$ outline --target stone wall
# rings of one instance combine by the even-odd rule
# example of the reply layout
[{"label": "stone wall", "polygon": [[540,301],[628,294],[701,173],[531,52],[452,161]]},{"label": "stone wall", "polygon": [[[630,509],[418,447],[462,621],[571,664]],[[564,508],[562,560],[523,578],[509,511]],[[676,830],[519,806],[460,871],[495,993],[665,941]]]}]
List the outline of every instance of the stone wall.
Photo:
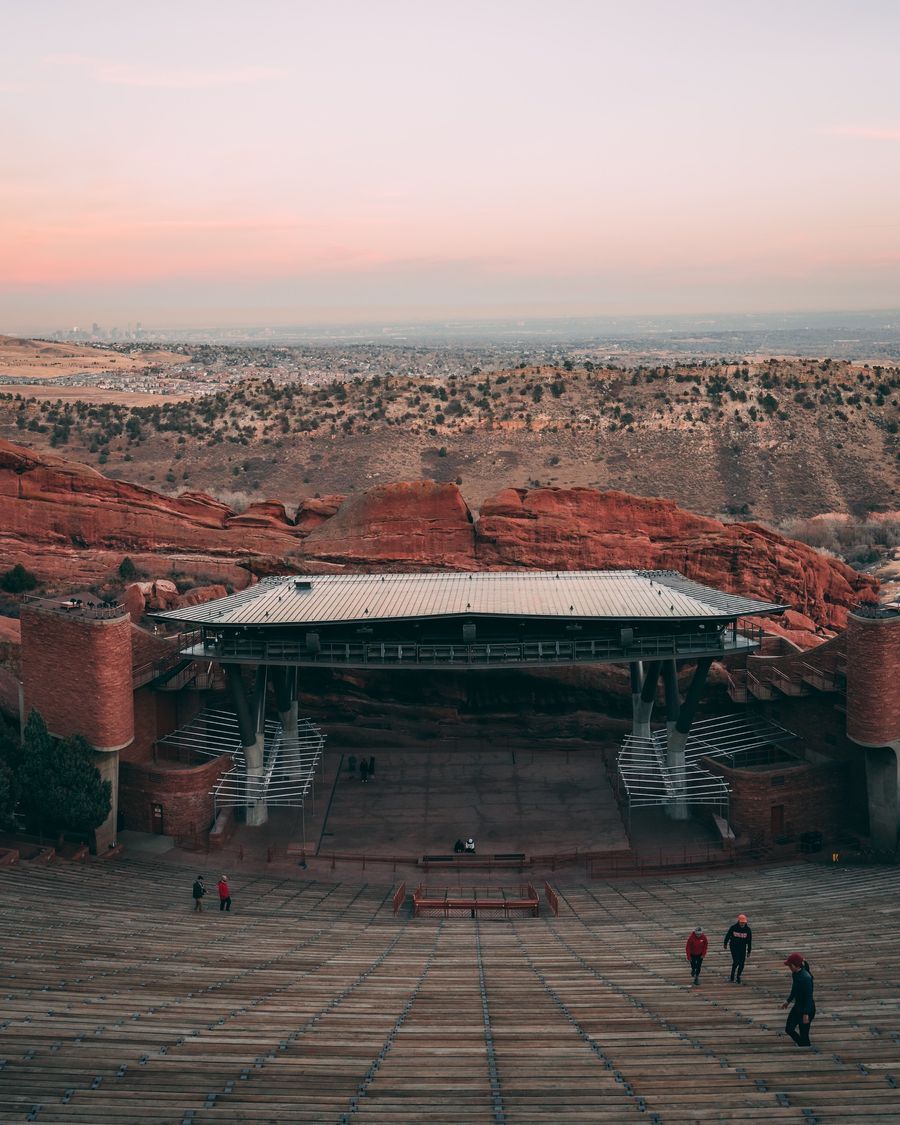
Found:
[{"label": "stone wall", "polygon": [[187,723],[200,711],[207,701],[208,693],[190,690],[174,691],[159,691],[146,686],[134,691],[134,721],[135,733],[133,743],[122,756],[124,760],[135,763],[152,761],[154,742]]},{"label": "stone wall", "polygon": [[127,615],[110,619],[93,619],[77,613],[67,615],[64,611],[35,604],[23,605],[21,614],[22,628],[21,662],[26,715],[33,709],[39,710],[51,734],[62,737],[81,733],[97,750],[114,750],[127,746],[134,737],[131,622]]},{"label": "stone wall", "polygon": [[213,799],[210,792],[221,773],[232,767],[232,760],[228,755],[193,766],[184,766],[165,763],[120,762],[119,787],[119,813],[122,828],[152,833],[156,828],[153,805],[162,805],[162,833],[176,837],[194,837],[207,833],[214,819]]},{"label": "stone wall", "polygon": [[851,614],[847,621],[847,734],[856,742],[868,747],[880,747],[900,742],[900,692],[896,689],[900,678],[900,615],[874,618]]},{"label": "stone wall", "polygon": [[[848,828],[844,799],[850,766],[846,763],[834,762],[823,765],[813,765],[803,762],[785,762],[763,769],[732,769],[713,759],[704,759],[703,766],[724,777],[732,789],[730,803],[729,820],[738,837],[747,836],[754,846],[771,845],[781,835],[793,841],[805,832],[820,831],[829,836]],[[783,816],[783,830],[775,829],[779,818]],[[773,819],[773,808],[783,811]]]}]

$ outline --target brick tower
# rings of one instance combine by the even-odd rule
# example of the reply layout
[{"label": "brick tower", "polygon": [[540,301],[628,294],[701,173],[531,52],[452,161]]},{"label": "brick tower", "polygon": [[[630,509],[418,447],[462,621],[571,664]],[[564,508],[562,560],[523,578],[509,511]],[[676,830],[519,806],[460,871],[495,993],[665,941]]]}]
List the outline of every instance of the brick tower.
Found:
[{"label": "brick tower", "polygon": [[25,717],[35,708],[42,715],[50,733],[61,738],[80,733],[96,749],[96,765],[104,779],[112,782],[112,808],[106,822],[95,831],[98,852],[115,842],[118,798],[118,752],[132,742],[134,735],[131,620],[125,608],[93,605],[85,599],[49,600],[37,599],[24,603],[21,614],[21,651]]}]

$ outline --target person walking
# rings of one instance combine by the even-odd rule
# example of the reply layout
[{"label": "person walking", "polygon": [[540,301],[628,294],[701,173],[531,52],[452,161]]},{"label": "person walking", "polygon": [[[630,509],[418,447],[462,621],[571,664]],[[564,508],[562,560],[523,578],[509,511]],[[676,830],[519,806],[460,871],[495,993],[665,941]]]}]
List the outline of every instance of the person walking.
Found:
[{"label": "person walking", "polygon": [[217,884],[220,903],[220,911],[230,912],[231,903],[232,901],[228,884],[227,876],[223,874]]},{"label": "person walking", "polygon": [[815,1017],[816,1009],[813,995],[814,983],[809,964],[800,953],[792,953],[783,963],[789,968],[792,975],[792,986],[790,995],[782,1006],[783,1010],[792,1005],[785,1024],[785,1031],[794,1041],[798,1047],[809,1047],[811,1023]]},{"label": "person walking", "polygon": [[360,779],[362,783],[367,783],[368,777],[368,761],[365,757],[360,760],[359,767]]},{"label": "person walking", "polygon": [[752,933],[745,914],[740,913],[736,922],[727,931],[724,939],[723,948],[730,948],[732,963],[730,981],[738,984],[742,984],[742,975],[746,961],[750,955],[752,947]]},{"label": "person walking", "polygon": [[699,986],[702,963],[708,949],[708,938],[698,924],[689,936],[685,946],[686,956],[690,963],[692,982],[693,986]]},{"label": "person walking", "polygon": [[202,906],[201,902],[202,898],[206,893],[203,877],[202,875],[198,875],[193,884],[192,892],[194,903],[194,912],[202,912]]}]

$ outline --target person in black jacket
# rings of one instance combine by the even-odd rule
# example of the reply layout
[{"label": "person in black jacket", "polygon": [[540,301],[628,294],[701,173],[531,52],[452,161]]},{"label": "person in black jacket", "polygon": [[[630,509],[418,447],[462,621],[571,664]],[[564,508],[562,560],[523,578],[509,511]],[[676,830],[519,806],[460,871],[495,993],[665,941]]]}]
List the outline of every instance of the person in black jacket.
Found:
[{"label": "person in black jacket", "polygon": [[730,947],[732,962],[730,981],[740,983],[746,960],[750,955],[752,947],[752,932],[747,922],[747,916],[743,913],[738,916],[737,922],[730,927],[725,936],[723,945],[724,949]]},{"label": "person in black jacket", "polygon": [[785,1031],[799,1047],[810,1047],[810,1030],[816,1011],[813,995],[813,979],[808,962],[798,953],[792,953],[783,963],[790,968],[792,975],[792,987],[787,1001],[781,1006],[785,1009],[792,1005],[785,1026]]},{"label": "person in black jacket", "polygon": [[195,906],[194,907],[195,912],[202,912],[201,898],[206,894],[206,890],[203,877],[202,875],[198,875],[193,885],[192,894]]}]

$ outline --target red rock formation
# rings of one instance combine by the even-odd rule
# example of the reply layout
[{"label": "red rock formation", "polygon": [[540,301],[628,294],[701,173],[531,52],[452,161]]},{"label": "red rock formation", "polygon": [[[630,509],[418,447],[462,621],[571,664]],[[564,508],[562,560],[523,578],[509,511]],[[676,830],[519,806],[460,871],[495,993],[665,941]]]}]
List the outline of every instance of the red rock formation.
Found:
[{"label": "red rock formation", "polygon": [[332,517],[337,511],[346,498],[342,495],[336,494],[322,497],[302,499],[295,516],[295,524],[297,529],[305,532],[313,529]]},{"label": "red rock formation", "polygon": [[178,599],[177,604],[179,608],[202,604],[226,596],[228,591],[221,585],[211,585],[203,587],[194,587],[184,592]]},{"label": "red rock formation", "polygon": [[483,570],[648,568],[677,570],[696,580],[734,592],[789,604],[798,614],[785,623],[792,638],[816,628],[842,628],[849,604],[875,596],[876,580],[755,524],[729,524],[680,510],[672,501],[585,489],[506,489],[484,502],[477,525],[456,485],[426,481],[378,486],[361,495],[302,501],[293,526],[280,503],[257,503],[241,515],[199,492],[170,498],[127,483],[109,480],[95,470],[0,441],[0,569],[21,562],[42,578],[80,588],[113,574],[125,552],[145,572],[164,570],[198,576],[199,583],[247,584],[247,566],[256,574],[374,568]]},{"label": "red rock formation", "polygon": [[171,555],[178,552],[232,559],[261,554],[282,557],[292,552],[298,539],[279,505],[284,522],[241,520],[230,508],[201,493],[190,492],[174,499],[132,484],[109,479],[91,468],[51,455],[40,455],[0,439],[0,558],[23,563],[41,578],[53,581],[67,578],[77,587],[110,575],[126,552],[138,566],[140,553]]},{"label": "red rock formation", "polygon": [[236,515],[230,515],[226,518],[225,525],[230,528],[235,527],[256,527],[282,529],[292,526],[283,504],[272,501],[263,501],[251,505],[241,513]]},{"label": "red rock formation", "polygon": [[137,621],[144,612],[152,612],[163,611],[174,608],[179,604],[179,592],[174,582],[166,579],[158,579],[150,582],[137,582],[129,584],[125,589],[124,603],[133,621]]},{"label": "red rock formation", "polygon": [[377,486],[361,495],[347,498],[332,518],[312,529],[300,546],[299,553],[305,558],[353,564],[373,564],[419,569],[430,567],[467,570],[476,569],[474,531],[471,514],[457,486],[429,481]]},{"label": "red rock formation", "polygon": [[476,550],[478,569],[532,568],[593,569],[635,568],[676,570],[695,580],[733,592],[786,603],[825,629],[844,626],[849,605],[874,596],[877,582],[842,563],[755,524],[727,524],[680,510],[673,501],[579,488],[569,489],[507,489],[484,503],[477,526]]}]

